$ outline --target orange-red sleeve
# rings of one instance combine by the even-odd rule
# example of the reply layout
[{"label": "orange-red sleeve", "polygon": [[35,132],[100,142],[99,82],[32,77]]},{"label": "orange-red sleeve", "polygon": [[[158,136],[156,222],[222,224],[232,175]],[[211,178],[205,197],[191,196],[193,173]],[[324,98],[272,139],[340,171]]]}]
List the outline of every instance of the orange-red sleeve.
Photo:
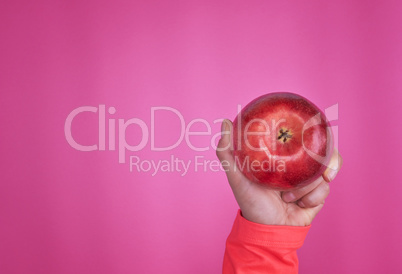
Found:
[{"label": "orange-red sleeve", "polygon": [[298,260],[296,250],[302,246],[310,226],[301,227],[291,226],[265,225],[251,222],[245,219],[241,214],[239,209],[231,232],[226,241],[226,247],[223,264],[223,274],[264,273],[298,273]]}]

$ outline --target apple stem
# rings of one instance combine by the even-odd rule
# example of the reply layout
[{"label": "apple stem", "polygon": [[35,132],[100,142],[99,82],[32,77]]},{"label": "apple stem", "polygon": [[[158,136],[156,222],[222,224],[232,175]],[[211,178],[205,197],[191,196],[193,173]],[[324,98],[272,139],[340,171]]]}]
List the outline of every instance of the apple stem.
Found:
[{"label": "apple stem", "polygon": [[289,130],[284,131],[283,129],[279,129],[281,130],[279,131],[280,135],[278,136],[278,140],[281,140],[283,137],[283,142],[285,143],[286,141],[292,137],[292,136],[293,135],[289,134]]}]

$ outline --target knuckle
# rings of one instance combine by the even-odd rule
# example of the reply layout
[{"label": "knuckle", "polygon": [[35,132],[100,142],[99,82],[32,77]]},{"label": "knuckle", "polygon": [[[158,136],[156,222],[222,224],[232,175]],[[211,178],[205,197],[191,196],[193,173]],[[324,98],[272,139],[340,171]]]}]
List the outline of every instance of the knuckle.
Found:
[{"label": "knuckle", "polygon": [[314,197],[308,196],[307,197],[306,196],[304,200],[303,198],[303,202],[306,206],[310,207],[313,207],[319,204],[317,200],[316,202],[316,198],[315,200]]},{"label": "knuckle", "polygon": [[326,197],[327,196],[328,196],[330,192],[330,187],[328,183],[323,183],[321,189],[322,187],[322,190]]},{"label": "knuckle", "polygon": [[315,192],[310,195],[308,195],[303,198],[303,202],[306,206],[310,207],[314,207],[319,205],[323,203],[328,195],[329,195],[330,189],[329,185],[328,183],[324,183],[320,185],[320,186]]},{"label": "knuckle", "polygon": [[221,151],[225,149],[225,143],[223,139],[224,138],[221,138],[218,143],[217,146],[217,151]]}]

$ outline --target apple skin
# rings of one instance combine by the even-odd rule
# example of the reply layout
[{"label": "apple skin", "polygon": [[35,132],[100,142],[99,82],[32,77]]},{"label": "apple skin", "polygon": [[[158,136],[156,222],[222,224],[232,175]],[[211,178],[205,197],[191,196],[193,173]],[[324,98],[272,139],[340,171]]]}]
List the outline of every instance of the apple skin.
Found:
[{"label": "apple skin", "polygon": [[333,151],[333,140],[331,128],[323,112],[307,99],[297,94],[285,92],[277,92],[264,95],[257,98],[245,106],[233,122],[233,155],[236,161],[236,165],[249,180],[277,190],[293,190],[307,185],[322,175],[327,166]]}]

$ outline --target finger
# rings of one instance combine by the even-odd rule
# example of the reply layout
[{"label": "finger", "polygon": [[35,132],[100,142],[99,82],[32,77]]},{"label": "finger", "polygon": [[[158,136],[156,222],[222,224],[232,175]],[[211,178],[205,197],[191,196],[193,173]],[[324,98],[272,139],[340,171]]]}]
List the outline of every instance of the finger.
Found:
[{"label": "finger", "polygon": [[322,176],[321,176],[311,183],[301,188],[290,191],[286,191],[282,193],[282,199],[286,202],[293,202],[298,200],[307,194],[312,191],[323,182],[324,182],[324,180]]},{"label": "finger", "polygon": [[324,205],[324,203],[321,204],[315,207],[310,208],[306,208],[304,209],[305,213],[306,213],[310,216],[310,220],[313,220],[315,217],[323,207]]},{"label": "finger", "polygon": [[323,181],[313,190],[301,198],[297,203],[300,207],[307,208],[312,208],[324,203],[328,195],[329,195],[330,189],[328,182],[324,181]]},{"label": "finger", "polygon": [[323,178],[328,182],[331,182],[335,178],[341,167],[343,162],[343,160],[339,153],[339,152],[335,147],[330,160],[330,161],[327,168],[324,172],[323,174]]},{"label": "finger", "polygon": [[247,184],[248,180],[244,180],[244,175],[240,171],[240,170],[236,168],[236,164],[231,150],[232,146],[232,136],[233,126],[230,120],[225,119],[222,123],[222,127],[221,128],[222,132],[222,136],[218,144],[216,152],[217,156],[220,161],[222,166],[225,171],[230,185],[233,191],[238,191]]}]

